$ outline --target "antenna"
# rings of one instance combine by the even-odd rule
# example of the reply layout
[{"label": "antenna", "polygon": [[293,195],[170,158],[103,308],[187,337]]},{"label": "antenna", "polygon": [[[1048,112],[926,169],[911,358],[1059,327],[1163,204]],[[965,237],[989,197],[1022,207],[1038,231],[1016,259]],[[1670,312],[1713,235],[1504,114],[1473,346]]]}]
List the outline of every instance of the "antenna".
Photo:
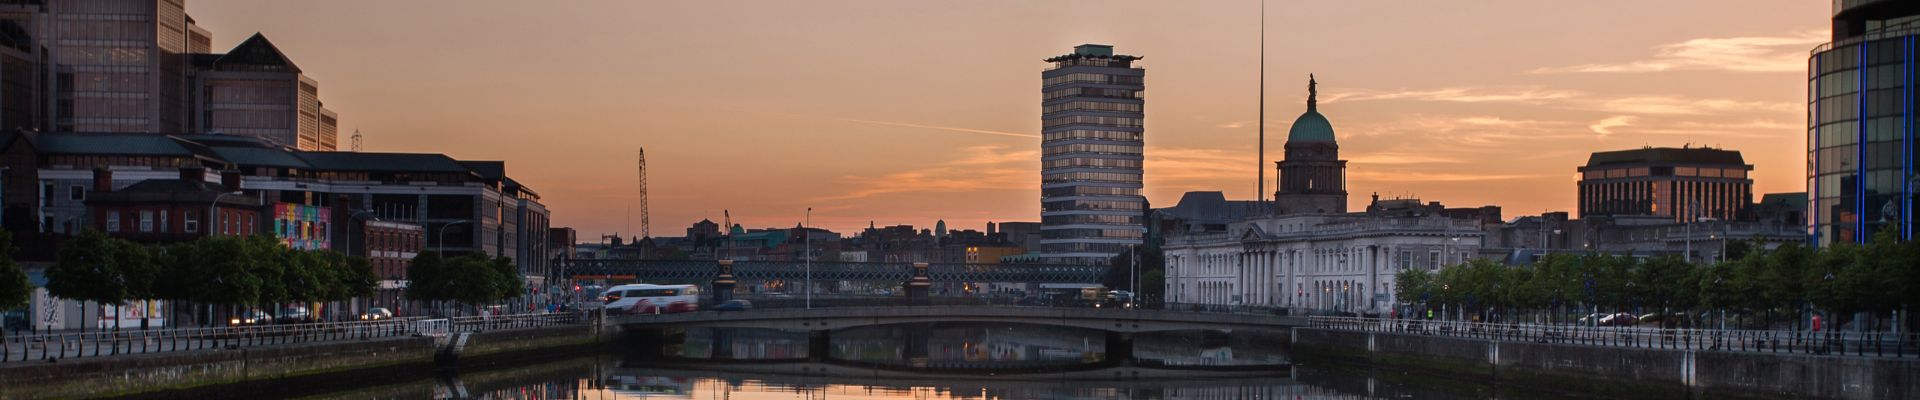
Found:
[{"label": "antenna", "polygon": [[638,198],[640,213],[641,237],[650,237],[650,229],[648,205],[648,196],[646,166],[646,160],[643,147],[638,150]]},{"label": "antenna", "polygon": [[351,150],[354,152],[358,152],[362,151],[363,136],[360,131],[356,128],[354,132],[351,137]]},{"label": "antenna", "polygon": [[1265,26],[1266,19],[1265,6],[1266,0],[1260,0],[1259,76],[1257,125],[1258,135],[1258,161],[1256,168],[1258,173],[1256,195],[1256,205],[1265,202],[1265,173],[1266,168],[1264,127],[1265,123],[1264,113],[1265,109],[1264,82],[1264,76],[1265,70],[1264,63],[1266,59],[1264,55]]}]

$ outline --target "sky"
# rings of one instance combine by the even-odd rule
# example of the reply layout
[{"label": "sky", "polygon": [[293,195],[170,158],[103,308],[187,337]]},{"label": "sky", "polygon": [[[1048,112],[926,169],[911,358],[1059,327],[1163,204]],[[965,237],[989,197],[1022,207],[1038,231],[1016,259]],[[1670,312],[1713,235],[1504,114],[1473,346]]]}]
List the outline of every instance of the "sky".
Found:
[{"label": "sky", "polygon": [[1038,221],[1041,61],[1084,43],[1114,44],[1117,53],[1143,56],[1146,73],[1145,193],[1154,207],[1170,207],[1187,191],[1223,191],[1231,199],[1253,199],[1258,170],[1279,159],[1289,125],[1305,108],[1307,74],[1319,78],[1320,110],[1333,123],[1347,167],[1350,209],[1362,209],[1371,195],[1439,201],[1453,207],[1503,206],[1507,218],[1575,209],[1575,170],[1591,152],[1658,146],[1711,146],[1739,150],[1754,167],[1755,194],[1804,191],[1806,57],[1828,34],[1829,2],[1798,0],[1544,2],[1538,0],[1269,2],[1266,17],[1267,165],[1257,161],[1260,14],[1258,1],[576,1],[194,0],[187,9],[222,51],[261,31],[320,85],[320,98],[340,115],[341,142],[359,129],[367,152],[442,152],[461,159],[507,161],[508,174],[537,191],[552,212],[552,225],[575,227],[585,242],[604,234],[639,235],[636,150],[646,148],[651,235],[678,236],[703,217],[753,227],[794,227],[810,215],[813,225],[847,233],[874,224],[983,229],[987,221]]}]

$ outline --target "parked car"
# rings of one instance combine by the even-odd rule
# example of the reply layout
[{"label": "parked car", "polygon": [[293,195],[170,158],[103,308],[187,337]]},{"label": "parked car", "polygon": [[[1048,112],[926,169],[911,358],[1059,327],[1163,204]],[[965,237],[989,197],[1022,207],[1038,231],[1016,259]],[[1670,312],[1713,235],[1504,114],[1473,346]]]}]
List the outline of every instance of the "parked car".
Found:
[{"label": "parked car", "polygon": [[1599,326],[1618,326],[1622,327],[1633,326],[1638,323],[1637,317],[1628,313],[1618,313],[1606,316],[1599,319]]},{"label": "parked car", "polygon": [[722,312],[731,311],[742,311],[751,310],[753,307],[751,302],[747,300],[736,299],[734,300],[729,300],[714,307],[713,310]]},{"label": "parked car", "polygon": [[365,321],[384,320],[390,319],[394,317],[394,314],[389,309],[382,307],[374,307],[369,309],[367,313],[360,315],[360,319]]},{"label": "parked car", "polygon": [[312,314],[304,307],[288,307],[282,310],[279,315],[273,318],[274,323],[288,324],[313,322]]}]

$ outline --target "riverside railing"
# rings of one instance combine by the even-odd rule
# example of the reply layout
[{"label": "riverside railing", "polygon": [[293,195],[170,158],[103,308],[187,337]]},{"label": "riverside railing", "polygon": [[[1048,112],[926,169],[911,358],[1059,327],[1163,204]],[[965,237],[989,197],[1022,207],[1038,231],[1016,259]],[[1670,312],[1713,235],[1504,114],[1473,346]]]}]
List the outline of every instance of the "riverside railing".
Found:
[{"label": "riverside railing", "polygon": [[1846,331],[1740,330],[1706,329],[1672,329],[1636,327],[1533,324],[1339,317],[1309,317],[1309,326],[1314,328],[1372,332],[1426,335],[1503,341],[1570,344],[1626,348],[1669,349],[1703,351],[1790,353],[1830,355],[1892,357],[1920,357],[1920,335],[1909,333]]},{"label": "riverside railing", "polygon": [[8,335],[0,338],[0,364],[32,361],[216,349],[235,349],[247,347],[398,337],[432,334],[435,326],[455,332],[469,332],[531,328],[581,323],[587,320],[577,313],[546,313],[454,318],[448,319],[398,318],[386,320],[199,328],[106,331],[97,332]]}]

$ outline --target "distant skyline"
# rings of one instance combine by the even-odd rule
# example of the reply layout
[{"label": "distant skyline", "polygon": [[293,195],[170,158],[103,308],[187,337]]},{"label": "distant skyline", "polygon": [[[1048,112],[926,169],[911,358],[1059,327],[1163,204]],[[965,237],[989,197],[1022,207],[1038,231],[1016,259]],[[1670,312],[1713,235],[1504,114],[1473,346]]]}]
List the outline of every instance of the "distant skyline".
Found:
[{"label": "distant skyline", "polygon": [[[355,128],[366,134],[366,151],[442,152],[461,159],[507,161],[510,174],[540,193],[554,213],[553,226],[574,226],[585,241],[607,233],[638,235],[638,214],[627,220],[635,194],[634,149],[648,147],[653,233],[673,237],[703,217],[719,222],[726,209],[745,227],[792,227],[813,207],[814,225],[847,233],[875,224],[982,229],[987,221],[1039,221],[1040,61],[1084,43],[1112,44],[1121,53],[1146,57],[1146,194],[1155,207],[1171,206],[1187,190],[1221,190],[1233,199],[1254,199],[1255,157],[1258,2],[1049,1],[579,2],[528,4],[524,2],[240,1],[189,1],[188,9],[222,52],[259,30],[322,86],[320,98],[339,113],[342,148]],[[1510,217],[1574,209],[1575,171],[1592,151],[1701,144],[1739,150],[1754,167],[1755,194],[1805,190],[1806,51],[1826,40],[1831,3],[1800,0],[1578,3],[1529,1],[1268,3],[1268,161],[1279,161],[1288,125],[1305,107],[1307,73],[1320,77],[1320,110],[1332,122],[1348,166],[1351,209],[1362,208],[1372,193],[1466,206],[1501,205]]]}]

